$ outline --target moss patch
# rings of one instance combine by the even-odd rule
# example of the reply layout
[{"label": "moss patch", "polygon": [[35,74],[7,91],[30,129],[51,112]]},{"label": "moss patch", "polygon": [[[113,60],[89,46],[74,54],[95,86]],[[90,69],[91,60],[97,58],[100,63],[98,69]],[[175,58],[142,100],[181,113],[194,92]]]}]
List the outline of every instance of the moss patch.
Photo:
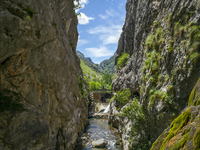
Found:
[{"label": "moss patch", "polygon": [[194,136],[193,138],[193,142],[194,150],[199,150],[200,148],[200,127],[198,126]]},{"label": "moss patch", "polygon": [[123,68],[125,65],[126,67],[126,65],[128,62],[130,58],[130,55],[127,53],[122,53],[122,55],[118,58],[117,62],[117,66],[121,68]]},{"label": "moss patch", "polygon": [[190,105],[195,106],[196,106],[200,104],[200,77],[193,89],[190,95],[188,103],[188,106],[192,106]]},{"label": "moss patch", "polygon": [[[184,112],[171,123],[169,133],[168,135],[162,143],[162,145],[160,149],[163,150],[164,150],[166,146],[167,146],[169,141],[176,135],[178,131],[182,129],[189,121],[191,117],[191,108],[188,109]],[[180,140],[180,143],[184,143],[185,139],[184,141],[184,137],[181,142]]]}]

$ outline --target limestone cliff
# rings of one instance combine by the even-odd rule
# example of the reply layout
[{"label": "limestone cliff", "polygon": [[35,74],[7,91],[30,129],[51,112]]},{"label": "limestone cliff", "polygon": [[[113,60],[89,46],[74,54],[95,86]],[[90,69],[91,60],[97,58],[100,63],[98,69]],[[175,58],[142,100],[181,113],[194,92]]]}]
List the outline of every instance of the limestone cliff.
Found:
[{"label": "limestone cliff", "polygon": [[198,150],[200,149],[200,103],[200,78],[199,80],[192,91],[190,96],[189,99],[189,107],[186,108],[181,114],[181,115],[176,118],[167,129],[163,131],[163,132],[155,142],[152,147],[151,150],[157,150],[166,149],[164,150],[173,149],[180,149],[187,150],[191,149]]},{"label": "limestone cliff", "polygon": [[78,135],[83,131],[87,121],[87,104],[85,87],[79,60],[75,52],[75,47],[78,39],[77,26],[77,19],[73,7],[73,0],[44,0],[40,1],[22,0],[1,0],[0,3],[0,100],[1,106],[6,106],[0,108],[0,149],[12,150],[13,149],[46,150],[65,149],[69,150],[73,149]]},{"label": "limestone cliff", "polygon": [[[176,116],[185,108],[190,93],[192,89],[199,77],[200,71],[199,59],[200,57],[200,29],[199,25],[200,21],[200,2],[196,0],[127,0],[126,9],[127,12],[126,19],[121,36],[119,40],[118,48],[116,54],[115,64],[118,65],[118,58],[125,53],[131,55],[129,60],[122,68],[121,66],[117,68],[117,78],[113,80],[113,87],[116,91],[125,88],[131,88],[132,96],[136,95],[141,97],[139,101],[145,117],[145,119],[139,128],[140,129],[132,127],[131,132],[132,135],[130,139],[130,132],[127,133],[127,130],[121,130],[124,137],[124,148],[127,149],[129,144],[130,148],[136,149],[146,144],[151,145]],[[109,119],[110,123],[116,126],[123,126],[120,118],[116,115],[114,105],[113,105]],[[131,128],[126,125],[121,129],[126,129]],[[134,126],[134,122],[129,124]]]}]

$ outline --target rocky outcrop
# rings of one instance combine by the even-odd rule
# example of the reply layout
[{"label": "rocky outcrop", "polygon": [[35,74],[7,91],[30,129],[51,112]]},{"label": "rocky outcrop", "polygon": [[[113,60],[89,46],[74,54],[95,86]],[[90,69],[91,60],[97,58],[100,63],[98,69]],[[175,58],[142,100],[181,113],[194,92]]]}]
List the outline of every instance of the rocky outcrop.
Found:
[{"label": "rocky outcrop", "polygon": [[108,142],[107,141],[103,139],[100,139],[92,142],[92,146],[98,148],[105,148]]},{"label": "rocky outcrop", "polygon": [[[135,95],[140,96],[140,104],[146,119],[142,124],[143,126],[138,131],[131,131],[132,135],[131,140],[130,147],[138,148],[137,147],[139,143],[146,143],[148,144],[154,142],[163,131],[172,121],[185,108],[190,93],[192,89],[199,77],[200,71],[199,59],[200,55],[199,29],[200,17],[199,13],[200,9],[200,4],[198,0],[146,0],[128,0],[126,6],[126,19],[121,36],[119,40],[118,47],[116,54],[115,65],[122,53],[127,53],[131,56],[129,62],[123,67],[117,67],[117,78],[113,80],[113,87],[116,91],[125,88],[130,88],[133,96]],[[114,113],[112,118],[116,118]],[[108,121],[112,123],[112,120]]]},{"label": "rocky outcrop", "polygon": [[200,142],[199,144],[200,138],[200,119],[199,121],[200,113],[200,97],[199,99],[200,91],[200,80],[199,80],[192,91],[189,100],[189,107],[188,107],[171,123],[170,127],[169,127],[165,130],[163,132],[155,142],[152,147],[151,150],[155,150],[164,149],[166,150],[171,149],[183,149],[187,150],[188,149],[192,149],[196,150],[200,149]]},{"label": "rocky outcrop", "polygon": [[1,98],[0,105],[6,107],[0,107],[0,149],[5,149],[9,150],[14,149],[46,150],[65,149],[69,150],[73,149],[79,134],[83,131],[87,121],[87,105],[85,85],[82,77],[82,73],[79,60],[75,52],[75,47],[78,39],[77,26],[77,19],[73,7],[73,0],[48,0],[36,1],[14,0],[1,0],[0,5],[0,94]]}]

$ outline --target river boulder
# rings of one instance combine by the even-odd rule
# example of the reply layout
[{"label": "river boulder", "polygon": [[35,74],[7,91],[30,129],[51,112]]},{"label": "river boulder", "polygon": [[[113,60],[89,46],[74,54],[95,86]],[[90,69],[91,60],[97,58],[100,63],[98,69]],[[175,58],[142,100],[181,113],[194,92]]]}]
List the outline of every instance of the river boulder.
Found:
[{"label": "river boulder", "polygon": [[92,142],[92,146],[98,148],[102,148],[106,147],[107,143],[107,141],[103,139],[100,139]]}]

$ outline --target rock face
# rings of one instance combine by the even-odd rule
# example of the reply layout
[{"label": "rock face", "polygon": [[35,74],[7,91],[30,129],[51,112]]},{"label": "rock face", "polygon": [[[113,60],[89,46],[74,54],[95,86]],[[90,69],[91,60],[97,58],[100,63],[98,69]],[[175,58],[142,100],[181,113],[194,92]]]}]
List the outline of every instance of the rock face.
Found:
[{"label": "rock face", "polygon": [[[118,47],[116,54],[115,65],[122,53],[128,53],[131,57],[128,63],[123,68],[118,67],[116,72],[117,78],[113,80],[113,87],[116,91],[125,88],[130,88],[133,96],[135,95],[140,96],[140,100],[141,107],[145,116],[145,120],[139,130],[135,129],[131,131],[132,135],[131,140],[135,142],[129,143],[130,148],[133,147],[135,148],[140,147],[139,143],[153,143],[168,125],[169,126],[172,120],[186,107],[189,95],[192,89],[199,77],[200,71],[199,59],[200,57],[200,44],[199,40],[200,34],[199,30],[200,16],[200,2],[197,0],[144,0],[127,0],[126,9],[127,12],[126,19],[121,36],[119,40]],[[119,126],[120,122],[115,119],[119,117],[112,111],[114,105],[111,109],[110,119],[109,122]],[[128,150],[128,145],[124,144],[124,148]],[[122,139],[127,141],[131,137],[129,137]],[[121,131],[125,136],[127,131]]]},{"label": "rock face", "polygon": [[0,0],[0,7],[0,86],[1,106],[6,106],[0,109],[0,149],[5,149],[9,150],[14,149],[46,150],[65,149],[70,150],[74,148],[78,135],[83,131],[87,121],[87,104],[85,87],[79,60],[75,52],[75,47],[78,39],[77,26],[77,19],[74,12],[72,0],[44,0],[40,1],[10,0]]},{"label": "rock face", "polygon": [[187,150],[188,149],[192,149],[196,150],[200,149],[200,118],[199,120],[200,114],[200,97],[199,99],[200,91],[200,80],[199,80],[192,91],[189,100],[189,107],[186,108],[171,124],[160,136],[155,142],[152,147],[151,150],[155,150],[164,149],[166,150],[171,149],[183,149]]}]

